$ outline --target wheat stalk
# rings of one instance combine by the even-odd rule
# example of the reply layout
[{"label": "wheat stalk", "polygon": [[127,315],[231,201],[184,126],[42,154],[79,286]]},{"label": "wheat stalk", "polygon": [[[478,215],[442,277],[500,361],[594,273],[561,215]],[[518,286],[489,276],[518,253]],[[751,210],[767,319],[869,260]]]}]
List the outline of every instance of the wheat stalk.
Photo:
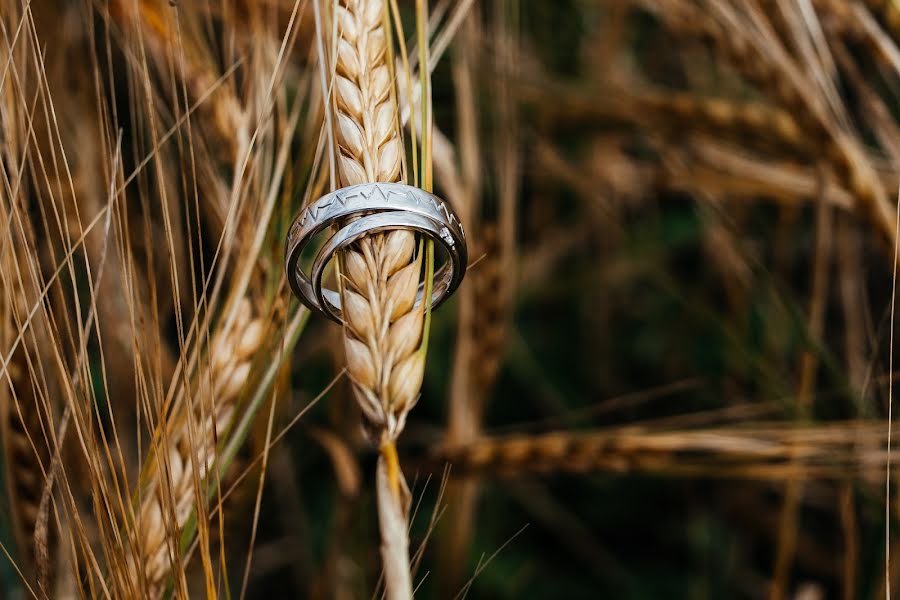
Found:
[{"label": "wheat stalk", "polygon": [[[197,108],[195,117],[209,148],[218,159],[228,162],[232,160],[243,140],[241,102],[232,86],[227,83],[218,86],[219,73],[214,59],[202,42],[201,24],[194,22],[198,15],[192,11],[183,11],[178,22],[182,31],[176,32],[168,21],[169,3],[155,0],[132,2],[128,0],[112,0],[109,5],[109,14],[129,35],[140,38],[150,63],[158,72],[160,91],[173,98],[185,92],[192,103],[201,98],[207,98]],[[178,79],[170,78],[174,69]]]},{"label": "wheat stalk", "polygon": [[500,437],[484,437],[467,444],[447,444],[436,447],[425,462],[426,469],[438,470],[451,463],[455,472],[507,477],[554,473],[635,472],[777,480],[798,477],[841,477],[851,473],[876,481],[888,457],[884,447],[886,428],[880,423],[860,425],[856,421],[799,427],[760,424],[753,427],[715,427],[691,430],[646,430],[632,426],[580,432],[562,431],[539,434],[518,434]]},{"label": "wheat stalk", "polygon": [[[416,256],[416,241],[413,232],[398,230],[382,234],[367,236],[342,254],[342,301],[345,308],[344,342],[349,372],[357,398],[375,442],[380,445],[395,439],[403,429],[406,416],[414,404],[424,373],[424,357],[418,352],[424,325],[424,309],[414,306],[421,267],[421,255]],[[393,80],[388,61],[387,36],[383,22],[385,6],[381,0],[359,1],[340,2],[335,15],[341,29],[337,53],[335,91],[336,138],[338,143],[340,180],[343,187],[368,182],[401,182],[401,159],[402,147],[397,116],[397,105],[392,93]]]},{"label": "wheat stalk", "polygon": [[[10,505],[11,521],[22,558],[22,568],[30,577],[36,570],[38,553],[49,549],[38,549],[34,541],[34,535],[39,516],[39,505],[45,481],[43,466],[49,463],[49,449],[44,442],[40,403],[29,368],[29,363],[36,355],[27,339],[15,351],[11,351],[16,326],[12,315],[12,304],[16,305],[15,312],[21,315],[28,305],[20,289],[12,282],[6,282],[12,291],[11,298],[4,294],[0,299],[0,303],[6,304],[0,312],[1,328],[10,332],[3,331],[0,340],[0,364],[7,361],[7,368],[0,382],[0,434],[2,438],[4,465]],[[4,258],[12,259],[6,251],[0,251]],[[5,264],[6,273],[11,273],[12,269]]]},{"label": "wheat stalk", "polygon": [[[341,268],[340,284],[344,314],[343,337],[349,376],[371,440],[381,448],[377,479],[379,515],[388,598],[408,598],[412,596],[406,529],[410,497],[402,477],[394,444],[417,397],[423,376],[425,356],[421,349],[425,327],[425,301],[417,307],[415,301],[422,268],[422,253],[417,251],[416,236],[410,231],[398,230],[366,237],[347,249],[339,257]],[[334,16],[337,26],[334,96],[335,132],[339,178],[342,186],[371,182],[402,182],[401,157],[403,151],[390,59],[386,4],[381,0],[343,0],[335,6]]]},{"label": "wheat stalk", "polygon": [[134,543],[142,565],[147,589],[152,597],[158,597],[180,553],[179,536],[169,536],[170,531],[181,532],[198,503],[196,481],[204,482],[217,456],[216,448],[219,439],[231,425],[240,394],[250,377],[252,359],[262,346],[267,332],[267,322],[256,315],[249,301],[245,299],[240,303],[232,327],[219,331],[211,343],[209,357],[199,375],[192,407],[177,421],[159,451],[154,462],[158,481],[167,482],[165,487],[158,484],[147,490],[140,506]]},{"label": "wheat stalk", "polygon": [[[867,217],[893,248],[895,236],[893,212],[885,192],[857,137],[838,126],[846,116],[827,101],[828,90],[801,71],[798,61],[793,59],[782,41],[774,34],[772,22],[752,6],[721,0],[706,0],[698,7],[691,2],[675,1],[647,7],[657,12],[673,31],[696,36],[713,44],[720,56],[744,79],[757,87],[782,108],[791,112],[806,136],[826,149],[826,158],[843,184],[855,197],[859,211]],[[749,17],[757,27],[745,28],[740,25]]]},{"label": "wheat stalk", "polygon": [[889,31],[892,37],[896,40],[900,40],[900,9],[893,0],[863,0],[863,4],[867,6],[884,24],[885,28]]},{"label": "wheat stalk", "polygon": [[[194,19],[201,14],[188,11],[174,22],[164,22],[175,13],[152,1],[132,7],[120,2],[115,17],[140,34],[136,55],[148,55],[159,74],[175,72],[177,77],[155,84],[163,90],[183,90],[187,104],[200,103],[195,116],[198,127],[191,130],[189,153],[198,162],[199,209],[219,239],[223,251],[214,265],[215,276],[199,305],[172,389],[172,397],[155,432],[151,452],[142,469],[141,490],[130,530],[129,549],[121,584],[130,594],[136,589],[158,598],[171,578],[180,597],[188,593],[183,567],[188,558],[186,541],[194,542],[202,563],[207,586],[214,585],[211,551],[213,532],[223,533],[222,498],[218,499],[219,528],[210,530],[208,501],[212,491],[228,489],[225,468],[234,468],[235,445],[241,444],[248,431],[242,423],[253,418],[259,405],[254,399],[266,392],[266,376],[254,369],[254,360],[268,342],[275,320],[258,300],[267,273],[260,257],[282,180],[282,170],[297,119],[293,112],[282,121],[273,117],[281,114],[282,73],[285,66],[278,54],[277,38],[268,38],[269,30],[254,30],[253,49],[241,45],[226,52],[240,55],[221,76],[213,58],[215,51],[205,46]],[[228,79],[238,64],[244,64],[242,94],[236,92]],[[210,330],[211,318],[222,295],[227,295],[222,315]],[[255,395],[237,409],[249,382],[259,383]],[[286,49],[292,48],[294,29],[290,29],[283,40]],[[162,102],[159,111],[163,118],[171,108]],[[151,405],[144,408],[149,421],[154,416]]]}]

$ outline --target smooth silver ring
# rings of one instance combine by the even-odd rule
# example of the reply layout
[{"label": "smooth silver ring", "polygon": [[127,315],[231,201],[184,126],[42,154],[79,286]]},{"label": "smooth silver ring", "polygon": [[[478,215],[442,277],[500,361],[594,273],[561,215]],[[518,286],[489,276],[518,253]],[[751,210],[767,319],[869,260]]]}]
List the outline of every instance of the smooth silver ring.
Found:
[{"label": "smooth silver ring", "polygon": [[[460,266],[466,264],[459,255],[461,244],[451,238],[441,234],[443,225],[428,217],[413,213],[398,211],[391,211],[365,216],[347,225],[332,236],[324,245],[315,259],[310,275],[314,296],[318,303],[331,318],[339,322],[343,319],[340,293],[322,288],[322,280],[326,265],[330,262],[337,251],[368,235],[396,229],[408,229],[428,236],[443,246],[449,258],[434,274],[431,301],[431,310],[435,309],[454,292],[461,282],[464,275],[464,269]],[[424,282],[419,284],[415,305],[419,305],[424,295]]]},{"label": "smooth silver ring", "polygon": [[[314,288],[320,286],[326,260],[320,262],[321,269],[313,274],[316,285],[300,266],[301,255],[312,239],[330,226],[340,223],[350,218],[383,213],[411,216],[413,222],[404,222],[396,226],[383,226],[380,221],[364,220],[368,225],[360,225],[352,231],[356,239],[369,232],[358,228],[371,226],[379,231],[394,228],[407,228],[416,229],[440,242],[448,251],[448,264],[435,273],[435,289],[441,291],[437,297],[433,296],[433,306],[440,304],[458,285],[465,273],[467,253],[464,229],[450,206],[438,197],[418,188],[398,183],[366,183],[339,189],[324,196],[300,212],[295,219],[287,237],[285,263],[287,278],[292,289],[306,306],[336,320],[340,320],[338,293],[325,289],[319,295],[328,301],[321,303]],[[335,234],[324,246],[329,247],[336,241],[332,253],[344,245],[341,240],[334,240]],[[426,226],[415,216],[425,218],[430,225]]]}]

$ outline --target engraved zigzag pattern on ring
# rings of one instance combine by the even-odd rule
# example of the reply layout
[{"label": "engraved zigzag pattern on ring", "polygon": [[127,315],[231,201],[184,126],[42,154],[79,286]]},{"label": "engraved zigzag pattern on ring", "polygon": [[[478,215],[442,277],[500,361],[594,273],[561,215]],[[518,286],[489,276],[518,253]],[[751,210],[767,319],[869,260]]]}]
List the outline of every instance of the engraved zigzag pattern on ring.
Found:
[{"label": "engraved zigzag pattern on ring", "polygon": [[[461,222],[448,206],[446,202],[426,192],[401,184],[393,183],[387,185],[392,188],[410,188],[401,190],[395,189],[384,189],[385,186],[377,184],[364,184],[340,189],[333,192],[307,207],[301,214],[300,218],[291,229],[289,236],[289,241],[295,238],[299,230],[309,225],[319,224],[319,216],[322,211],[331,207],[336,202],[343,207],[359,196],[367,201],[372,193],[378,193],[385,203],[392,203],[392,196],[402,196],[417,205],[422,205],[423,197],[434,211],[443,215],[447,222],[457,227],[465,235],[464,229]],[[371,192],[366,192],[365,188],[372,188]]]}]

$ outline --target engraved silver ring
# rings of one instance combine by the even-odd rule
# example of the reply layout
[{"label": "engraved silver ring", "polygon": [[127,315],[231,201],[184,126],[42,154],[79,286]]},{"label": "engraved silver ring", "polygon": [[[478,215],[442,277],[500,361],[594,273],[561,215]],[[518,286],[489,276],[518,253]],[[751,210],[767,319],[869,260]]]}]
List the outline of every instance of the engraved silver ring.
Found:
[{"label": "engraved silver ring", "polygon": [[[301,211],[295,219],[287,237],[285,263],[287,277],[292,289],[305,305],[336,321],[341,322],[340,295],[334,290],[324,288],[322,282],[325,268],[336,252],[364,236],[392,229],[406,229],[415,231],[431,238],[446,250],[447,260],[434,274],[431,304],[434,309],[453,293],[463,279],[467,262],[467,251],[464,231],[459,219],[448,204],[436,196],[418,188],[398,183],[366,183],[339,189],[324,196]],[[357,218],[333,234],[321,247],[307,276],[301,265],[301,256],[312,240],[332,225],[340,224],[353,217]],[[417,301],[422,300],[425,282],[420,285]]]}]

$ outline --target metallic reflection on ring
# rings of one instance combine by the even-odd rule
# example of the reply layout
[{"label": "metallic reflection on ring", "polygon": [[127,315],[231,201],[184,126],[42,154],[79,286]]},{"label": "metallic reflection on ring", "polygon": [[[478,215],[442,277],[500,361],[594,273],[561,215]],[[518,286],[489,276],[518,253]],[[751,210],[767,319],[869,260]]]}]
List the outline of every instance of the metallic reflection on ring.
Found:
[{"label": "metallic reflection on ring", "polygon": [[[340,294],[323,288],[322,279],[325,268],[337,251],[367,235],[395,229],[405,229],[412,230],[432,238],[445,249],[449,258],[445,264],[434,273],[431,301],[431,309],[436,308],[455,291],[462,280],[464,273],[459,255],[460,244],[449,237],[441,236],[442,224],[420,215],[395,211],[364,216],[341,229],[327,241],[320,251],[313,265],[310,276],[316,301],[335,320],[339,322],[342,318]],[[416,301],[417,305],[423,299],[424,282],[419,285]]]},{"label": "metallic reflection on ring", "polygon": [[[368,183],[343,188],[327,194],[301,211],[295,219],[287,237],[285,264],[288,280],[294,292],[305,305],[337,321],[341,320],[339,293],[323,288],[321,280],[326,266],[336,251],[367,235],[393,229],[409,229],[430,237],[447,251],[447,263],[435,272],[431,307],[437,307],[456,289],[464,276],[467,263],[467,252],[464,230],[456,215],[448,204],[436,196],[418,188],[398,183]],[[312,271],[308,276],[300,266],[300,257],[313,238],[331,226],[345,222],[350,218],[355,218],[326,241],[313,263]],[[420,301],[424,288],[423,283],[418,294]]]}]

